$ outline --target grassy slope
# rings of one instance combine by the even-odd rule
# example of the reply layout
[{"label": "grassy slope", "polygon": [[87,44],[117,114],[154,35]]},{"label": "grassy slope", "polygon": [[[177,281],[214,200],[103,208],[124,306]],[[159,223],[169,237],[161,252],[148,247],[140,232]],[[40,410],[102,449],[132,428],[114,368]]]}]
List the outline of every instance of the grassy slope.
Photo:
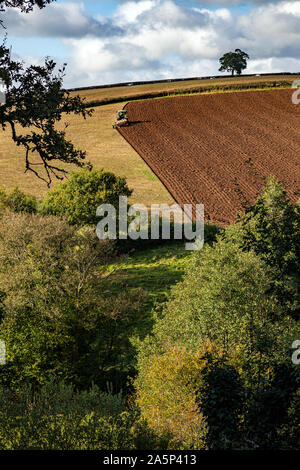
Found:
[{"label": "grassy slope", "polygon": [[[76,147],[87,151],[87,158],[97,168],[104,168],[127,178],[129,186],[135,190],[131,201],[149,204],[151,200],[155,203],[161,202],[172,203],[172,198],[157,178],[153,174],[148,167],[124,139],[120,136],[118,132],[112,129],[112,124],[118,105],[107,105],[95,108],[93,116],[84,120],[76,116],[67,116],[69,126],[67,130],[67,137],[72,140]],[[24,175],[24,151],[12,142],[9,131],[5,132],[0,131],[0,185],[8,189],[17,185],[24,191],[41,197],[45,195],[48,189],[45,183],[39,180],[30,173]]]},{"label": "grassy slope", "polygon": [[272,82],[273,81],[279,82],[284,81],[288,81],[292,82],[300,77],[296,76],[282,75],[283,76],[268,75],[270,76],[252,77],[232,77],[217,79],[190,80],[168,83],[159,83],[129,86],[122,86],[114,88],[109,88],[89,89],[71,92],[71,95],[79,94],[86,99],[87,102],[98,100],[102,101],[110,99],[121,98],[125,96],[129,98],[134,97],[140,94],[149,93],[169,92],[171,94],[175,91],[184,90],[188,89],[192,90],[199,87],[207,87],[238,84],[262,83],[268,81]]},{"label": "grassy slope", "polygon": [[147,251],[137,251],[132,253],[122,261],[111,265],[109,268],[118,270],[108,281],[109,293],[118,293],[128,289],[137,288],[141,288],[148,293],[144,309],[143,322],[145,322],[145,331],[149,331],[149,327],[152,322],[152,317],[151,312],[156,303],[165,302],[167,294],[172,286],[181,280],[188,262],[191,252],[185,250],[184,242],[180,243],[175,243],[146,250]]}]

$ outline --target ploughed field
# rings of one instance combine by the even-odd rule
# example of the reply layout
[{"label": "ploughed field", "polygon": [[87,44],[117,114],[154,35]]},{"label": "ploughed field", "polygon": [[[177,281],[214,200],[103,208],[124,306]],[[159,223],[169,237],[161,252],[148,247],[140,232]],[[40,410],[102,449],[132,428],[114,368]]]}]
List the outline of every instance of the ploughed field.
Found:
[{"label": "ploughed field", "polygon": [[300,196],[297,192],[300,188],[300,105],[294,105],[291,100],[293,89],[250,91],[187,96],[130,102],[126,105],[131,125],[118,129],[121,134],[141,156],[166,187],[179,204],[204,204],[205,220],[222,225],[232,222],[242,209],[244,202],[254,202],[270,174],[282,182],[290,198],[294,203]]}]

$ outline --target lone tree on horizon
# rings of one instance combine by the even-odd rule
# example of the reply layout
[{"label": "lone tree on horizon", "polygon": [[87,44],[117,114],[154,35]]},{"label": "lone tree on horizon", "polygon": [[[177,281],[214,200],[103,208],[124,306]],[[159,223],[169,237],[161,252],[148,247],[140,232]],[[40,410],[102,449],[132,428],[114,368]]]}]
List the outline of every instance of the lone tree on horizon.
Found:
[{"label": "lone tree on horizon", "polygon": [[244,52],[240,49],[235,49],[235,51],[226,53],[219,59],[221,66],[218,71],[226,71],[231,72],[232,77],[236,71],[237,75],[241,75],[242,70],[246,69],[247,65],[247,59],[249,59],[249,55],[245,52]]}]

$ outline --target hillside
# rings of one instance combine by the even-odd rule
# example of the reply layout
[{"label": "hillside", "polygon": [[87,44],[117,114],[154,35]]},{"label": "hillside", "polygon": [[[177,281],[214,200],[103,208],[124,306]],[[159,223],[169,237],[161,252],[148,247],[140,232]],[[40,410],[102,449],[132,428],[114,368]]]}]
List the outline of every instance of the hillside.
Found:
[{"label": "hillside", "polygon": [[[97,168],[104,168],[127,178],[129,186],[134,189],[132,200],[147,204],[162,202],[171,203],[173,199],[165,188],[139,156],[131,147],[117,132],[112,129],[112,124],[116,110],[124,106],[124,102],[117,102],[109,105],[96,106],[93,116],[85,121],[77,116],[69,116],[65,119],[69,124],[67,131],[67,137],[71,139],[77,147],[87,151],[87,159]],[[176,92],[196,92],[200,85],[208,92],[213,87],[231,87],[262,86],[267,83],[277,86],[286,86],[299,76],[289,76],[247,77],[232,77],[210,80],[186,81],[121,87],[81,90],[73,93],[86,98],[87,102],[94,101],[98,102],[102,100],[121,100],[125,96],[133,98],[149,93],[156,95],[162,92],[172,94]],[[0,185],[7,189],[18,186],[23,190],[41,197],[47,193],[48,189],[44,182],[38,180],[30,173],[24,174],[24,150],[18,147],[12,142],[9,131],[1,132],[0,157]],[[58,126],[62,129],[62,123]]]}]

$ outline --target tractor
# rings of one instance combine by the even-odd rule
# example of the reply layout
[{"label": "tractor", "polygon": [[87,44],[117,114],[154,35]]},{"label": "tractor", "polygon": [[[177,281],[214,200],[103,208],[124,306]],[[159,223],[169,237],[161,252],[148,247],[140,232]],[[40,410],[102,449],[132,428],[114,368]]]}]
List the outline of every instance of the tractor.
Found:
[{"label": "tractor", "polygon": [[116,116],[115,121],[112,127],[114,128],[119,127],[125,126],[129,124],[127,112],[126,110],[118,110]]}]

